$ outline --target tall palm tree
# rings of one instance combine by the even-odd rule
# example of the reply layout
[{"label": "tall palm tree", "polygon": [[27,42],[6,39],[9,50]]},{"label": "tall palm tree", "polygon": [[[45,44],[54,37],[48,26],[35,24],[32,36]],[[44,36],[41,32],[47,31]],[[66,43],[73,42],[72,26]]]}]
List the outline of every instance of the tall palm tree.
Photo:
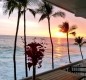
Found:
[{"label": "tall palm tree", "polygon": [[[27,8],[28,4],[32,1],[30,0],[21,0],[22,5],[23,7],[23,11],[21,11],[23,15],[24,13],[24,43],[25,55],[25,69],[26,77],[28,77],[28,71],[27,62],[26,49],[26,10],[29,10],[33,15],[35,18],[35,11],[31,10],[33,9]],[[34,1],[33,0],[33,2],[34,2]]]},{"label": "tall palm tree", "polygon": [[9,12],[9,17],[11,15],[14,10],[14,9],[18,9],[18,13],[17,24],[15,37],[14,44],[14,49],[13,56],[14,70],[14,80],[17,80],[16,73],[16,44],[17,46],[16,42],[17,44],[17,39],[18,33],[19,25],[21,14],[22,5],[21,4],[18,0],[5,0],[4,4],[5,10],[4,12],[6,13]]},{"label": "tall palm tree", "polygon": [[55,17],[58,16],[64,17],[66,15],[64,13],[59,11],[59,12],[54,13],[56,14],[51,13],[53,12],[53,7],[50,3],[46,2],[43,0],[42,1],[41,7],[40,5],[38,10],[37,8],[37,13],[41,13],[42,14],[39,20],[40,21],[46,18],[47,18],[48,22],[48,26],[50,38],[52,49],[52,69],[54,69],[54,57],[53,54],[54,56],[53,51],[53,44],[51,32],[50,23],[50,17],[53,16]]},{"label": "tall palm tree", "polygon": [[25,69],[26,77],[28,77],[28,71],[27,62],[26,49],[26,10],[28,3],[29,0],[21,0],[21,2],[23,7],[23,11],[21,11],[23,15],[24,13],[24,44],[25,56]]},{"label": "tall palm tree", "polygon": [[83,41],[83,37],[79,37],[81,36],[75,38],[75,44],[77,44],[79,46],[81,54],[82,60],[83,58],[83,56],[81,48],[83,44],[86,44],[86,41]]},{"label": "tall palm tree", "polygon": [[[20,20],[21,14],[24,14],[24,40],[25,52],[26,54],[26,10],[28,3],[32,2],[31,1],[35,3],[36,1],[37,3],[37,0],[33,1],[35,0],[4,0],[4,6],[2,6],[6,8],[5,9],[4,13],[10,12],[9,13],[9,17],[10,15],[14,10],[14,9],[18,9],[18,16],[17,25],[15,37],[14,46],[13,60],[14,64],[14,79],[16,80],[17,79],[16,76],[16,48],[17,38],[19,26],[19,22]],[[26,78],[28,76],[27,67],[27,58],[25,53],[25,66]],[[35,16],[35,12],[31,9],[28,10]],[[23,12],[22,10],[23,8]]]},{"label": "tall palm tree", "polygon": [[76,26],[74,24],[73,26],[69,28],[69,23],[68,22],[64,22],[61,26],[60,24],[60,31],[64,33],[66,33],[67,38],[67,42],[68,54],[69,62],[71,63],[69,51],[69,34],[71,34],[75,35],[76,34],[73,30],[77,29],[76,28]]}]

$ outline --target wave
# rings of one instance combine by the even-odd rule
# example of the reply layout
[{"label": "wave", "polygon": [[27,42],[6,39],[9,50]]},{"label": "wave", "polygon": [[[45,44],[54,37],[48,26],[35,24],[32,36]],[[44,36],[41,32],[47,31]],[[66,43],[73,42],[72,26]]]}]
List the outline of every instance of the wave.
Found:
[{"label": "wave", "polygon": [[[0,80],[12,80],[13,76],[13,54],[14,40],[14,36],[0,36],[1,37],[0,40]],[[57,67],[67,64],[68,62],[67,48],[66,39],[53,38],[54,46],[54,57],[55,67]],[[44,55],[42,66],[40,69],[37,69],[37,73],[49,70],[50,68],[51,70],[51,61],[52,63],[51,57],[52,59],[51,49],[52,47],[51,46],[50,39],[47,37],[36,37],[36,41],[40,43],[42,40],[45,44],[46,48]],[[18,37],[17,48],[16,57],[17,65],[17,69],[18,79],[20,79],[25,76],[24,73],[25,72],[24,69],[24,44],[23,44],[20,36]],[[73,39],[69,39],[70,41],[70,49],[71,59],[72,61],[76,61],[80,59],[81,59],[81,58],[78,46],[74,45],[73,46],[74,41]],[[27,43],[29,43],[33,41],[34,37],[27,37]],[[85,47],[82,47],[83,53],[85,57],[86,55]],[[30,75],[33,73],[30,71],[29,75]]]}]

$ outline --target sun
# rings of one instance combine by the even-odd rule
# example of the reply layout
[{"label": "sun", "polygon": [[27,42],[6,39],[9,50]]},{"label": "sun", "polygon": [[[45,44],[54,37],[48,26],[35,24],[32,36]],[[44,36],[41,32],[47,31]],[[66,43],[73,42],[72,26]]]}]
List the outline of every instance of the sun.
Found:
[{"label": "sun", "polygon": [[56,37],[63,38],[65,37],[65,34],[61,32],[56,32]]}]

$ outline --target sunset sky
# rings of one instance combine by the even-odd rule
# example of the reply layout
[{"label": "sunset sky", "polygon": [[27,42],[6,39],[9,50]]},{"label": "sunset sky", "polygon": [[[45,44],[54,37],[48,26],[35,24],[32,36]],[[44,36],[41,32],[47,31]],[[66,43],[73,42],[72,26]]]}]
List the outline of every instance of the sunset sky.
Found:
[{"label": "sunset sky", "polygon": [[[66,35],[60,32],[59,31],[58,25],[59,25],[66,21],[69,22],[70,26],[75,25],[77,25],[78,28],[76,30],[77,36],[80,35],[78,36],[82,36],[86,38],[86,34],[85,36],[86,30],[86,19],[78,17],[75,17],[74,14],[71,13],[61,9],[55,7],[55,11],[59,11],[60,10],[64,12],[65,12],[66,16],[65,18],[57,17],[56,18],[52,17],[51,18],[51,24],[52,36],[55,37],[62,37],[62,38],[66,37]],[[38,22],[38,21],[40,17],[40,15],[36,15],[36,18],[34,18],[32,14],[28,12],[27,13],[26,20],[27,20],[26,24],[27,22],[26,28],[27,26],[27,36],[42,36],[46,37],[44,36],[49,36],[48,29],[47,19],[42,20],[44,21]],[[1,2],[0,2],[0,35],[15,35],[16,26],[17,20],[17,10],[15,10],[13,14],[9,17],[8,14],[4,15],[3,13],[4,9],[2,7],[3,3]],[[23,15],[21,18],[19,31],[19,35],[23,35]],[[72,37],[71,35],[70,37]]]}]

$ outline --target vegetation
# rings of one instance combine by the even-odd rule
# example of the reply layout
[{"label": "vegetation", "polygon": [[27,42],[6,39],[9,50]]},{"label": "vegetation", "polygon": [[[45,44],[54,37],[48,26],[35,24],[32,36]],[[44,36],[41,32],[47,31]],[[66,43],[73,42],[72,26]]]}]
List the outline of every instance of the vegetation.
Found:
[{"label": "vegetation", "polygon": [[[54,61],[53,46],[53,42],[51,33],[51,29],[50,20],[51,16],[55,16],[53,17],[59,16],[64,18],[65,16],[65,14],[63,12],[59,11],[53,14],[53,6],[49,3],[44,1],[44,0],[40,3],[42,3],[40,7],[39,5],[39,9],[36,10],[36,12],[31,9],[27,8],[28,4],[31,1],[29,0],[4,0],[4,9],[5,7],[4,13],[7,13],[8,11],[9,15],[10,16],[14,10],[15,9],[19,10],[18,11],[17,24],[15,37],[14,44],[13,60],[14,64],[14,80],[17,80],[16,73],[16,52],[17,38],[18,34],[19,26],[20,19],[22,14],[24,14],[24,41],[25,57],[25,63],[26,77],[28,76],[27,67],[27,63],[28,63],[28,67],[30,71],[30,69],[33,65],[33,80],[35,80],[36,69],[36,65],[40,65],[38,66],[39,68],[43,65],[41,65],[44,51],[45,51],[43,45],[35,42],[29,43],[31,44],[26,45],[26,10],[29,10],[34,16],[34,18],[36,13],[40,13],[42,14],[39,20],[40,21],[45,19],[46,17],[48,21],[48,26],[50,39],[52,48],[52,69],[54,69]],[[69,24],[68,22],[64,22],[60,27],[60,31],[64,33],[66,33],[67,37],[67,44],[68,52],[69,62],[71,63],[69,51],[69,34],[71,34],[75,35],[75,31],[72,31],[76,29],[76,26],[75,25],[70,28],[69,29]],[[82,50],[81,52],[81,47],[85,42],[86,44],[85,40],[83,43],[83,37],[76,37],[75,42],[79,45],[82,58],[83,60]],[[27,58],[28,58],[28,62],[27,62]]]},{"label": "vegetation", "polygon": [[69,34],[73,34],[75,37],[75,33],[76,34],[74,30],[76,29],[76,26],[74,25],[69,28],[69,23],[68,22],[64,22],[61,26],[60,24],[60,31],[64,33],[66,33],[67,37],[67,42],[68,54],[69,62],[71,63],[69,51]]},{"label": "vegetation", "polygon": [[[26,10],[29,10],[33,15],[35,18],[35,12],[31,9],[27,8],[28,5],[30,1],[28,0],[21,0],[23,8],[23,12],[22,10],[21,13],[24,14],[24,44],[25,48],[24,46],[25,52],[26,54]],[[25,53],[25,68],[26,78],[28,76],[27,63],[27,57]]]},{"label": "vegetation", "polygon": [[[16,8],[18,11],[17,25],[16,30],[15,38],[14,43],[14,51],[13,55],[14,69],[14,80],[16,80],[17,79],[16,74],[16,51],[17,39],[19,27],[20,18],[23,13],[24,15],[24,40],[25,48],[24,46],[25,50],[26,53],[26,17],[25,19],[26,14],[26,10],[30,10],[29,11],[35,16],[34,12],[30,9],[29,8],[27,9],[27,7],[28,3],[32,2],[28,0],[4,0],[4,6],[3,7],[5,8],[4,13],[8,13],[7,12],[9,13],[9,17]],[[25,53],[25,63],[26,77],[28,76],[27,72],[28,74],[27,69],[27,58]]]},{"label": "vegetation", "polygon": [[14,51],[13,55],[14,69],[14,80],[17,80],[16,75],[16,56],[15,58],[16,54],[16,50],[17,40],[19,25],[21,15],[22,3],[20,1],[12,0],[5,0],[4,3],[5,12],[4,10],[5,13],[9,12],[9,17],[11,15],[15,8],[16,10],[17,8],[18,12],[17,24],[15,37],[14,44]]},{"label": "vegetation", "polygon": [[37,64],[39,69],[42,65],[41,66],[43,56],[45,56],[43,54],[45,50],[44,51],[44,46],[41,44],[34,42],[31,43],[26,46],[27,50],[26,48],[26,54],[28,57],[28,67],[30,71],[30,69],[33,65],[33,80],[35,80],[36,70],[36,66]]},{"label": "vegetation", "polygon": [[83,44],[86,44],[86,41],[83,41],[83,37],[78,36],[78,37],[75,38],[75,44],[79,46],[81,54],[82,60],[83,58],[83,56],[81,48]]},{"label": "vegetation", "polygon": [[42,5],[38,7],[40,8],[36,10],[37,13],[41,13],[42,14],[39,20],[40,21],[45,19],[46,17],[48,21],[48,26],[50,38],[52,49],[52,69],[54,69],[54,61],[53,48],[53,44],[51,32],[50,23],[50,17],[53,16],[55,17],[58,16],[64,17],[66,15],[64,13],[60,11],[55,13],[56,14],[52,14],[53,10],[53,6],[49,3],[44,1],[45,0],[42,0],[42,3],[39,3]]}]

